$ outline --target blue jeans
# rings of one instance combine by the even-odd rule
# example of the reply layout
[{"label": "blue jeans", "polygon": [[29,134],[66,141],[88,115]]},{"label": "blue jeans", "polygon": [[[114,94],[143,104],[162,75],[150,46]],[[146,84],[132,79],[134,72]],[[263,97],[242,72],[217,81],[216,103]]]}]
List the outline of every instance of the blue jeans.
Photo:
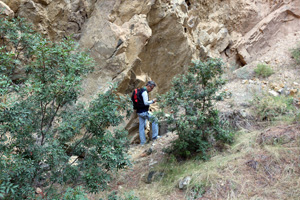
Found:
[{"label": "blue jeans", "polygon": [[157,119],[152,116],[149,112],[144,112],[140,113],[137,113],[139,117],[139,134],[141,143],[140,144],[142,145],[146,143],[145,130],[146,120],[153,120],[152,125],[152,139],[153,139],[157,138],[158,134],[158,126]]}]

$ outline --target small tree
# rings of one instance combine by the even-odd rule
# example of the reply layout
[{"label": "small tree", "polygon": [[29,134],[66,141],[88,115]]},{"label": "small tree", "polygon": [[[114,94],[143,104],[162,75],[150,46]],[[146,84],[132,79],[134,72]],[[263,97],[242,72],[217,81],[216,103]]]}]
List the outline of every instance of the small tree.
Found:
[{"label": "small tree", "polygon": [[217,94],[217,92],[225,82],[221,78],[223,71],[222,67],[223,63],[217,59],[211,59],[206,62],[197,61],[193,63],[194,65],[189,67],[187,73],[177,77],[173,80],[171,89],[159,98],[162,100],[161,107],[170,114],[165,116],[162,112],[158,113],[158,117],[166,120],[169,125],[171,131],[177,131],[178,139],[174,141],[171,150],[175,154],[184,157],[188,157],[194,153],[200,153],[203,159],[207,159],[207,150],[215,140],[226,142],[232,142],[232,135],[229,131],[225,130],[219,119],[218,112],[213,106],[215,101],[223,98],[224,93]]},{"label": "small tree", "polygon": [[[113,133],[108,131],[108,127],[117,126],[123,121],[122,113],[126,112],[130,104],[130,99],[117,95],[115,85],[106,92],[98,95],[88,106],[80,103],[76,103],[81,91],[80,84],[83,76],[92,71],[93,61],[85,52],[79,52],[74,42],[68,39],[63,40],[58,43],[54,43],[37,35],[27,35],[35,41],[31,46],[11,46],[11,35],[23,33],[17,29],[5,33],[5,42],[1,48],[0,60],[7,59],[6,55],[15,55],[16,48],[23,48],[19,55],[24,55],[30,51],[30,56],[17,62],[26,70],[26,78],[16,86],[11,80],[11,73],[4,73],[17,58],[13,56],[6,65],[1,65],[0,88],[0,96],[1,100],[0,111],[0,198],[9,199],[26,199],[35,198],[35,191],[37,187],[41,187],[46,199],[60,199],[68,187],[75,188],[79,186],[90,192],[97,192],[106,188],[112,173],[129,164],[126,152],[128,148],[127,132],[122,129],[116,129]],[[14,26],[19,24],[14,21],[7,21],[4,25]]]}]

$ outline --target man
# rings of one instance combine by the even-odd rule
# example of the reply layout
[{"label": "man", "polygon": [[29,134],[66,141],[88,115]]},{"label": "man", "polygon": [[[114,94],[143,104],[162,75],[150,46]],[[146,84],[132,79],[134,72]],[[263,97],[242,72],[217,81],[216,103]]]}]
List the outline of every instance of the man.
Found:
[{"label": "man", "polygon": [[142,104],[139,105],[137,109],[137,113],[139,118],[139,134],[141,143],[139,144],[143,145],[146,143],[145,130],[146,119],[147,120],[151,120],[152,122],[152,140],[156,140],[159,136],[158,135],[158,126],[157,121],[149,112],[149,105],[154,103],[156,102],[156,98],[150,101],[149,102],[148,93],[151,92],[156,85],[154,81],[148,81],[148,82],[145,87],[141,88],[140,92],[138,94],[139,97],[138,98],[143,100]]}]

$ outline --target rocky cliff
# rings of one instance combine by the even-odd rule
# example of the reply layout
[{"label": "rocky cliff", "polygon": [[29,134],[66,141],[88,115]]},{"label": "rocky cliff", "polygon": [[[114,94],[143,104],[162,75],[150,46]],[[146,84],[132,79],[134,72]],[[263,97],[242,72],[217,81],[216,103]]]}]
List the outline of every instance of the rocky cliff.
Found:
[{"label": "rocky cliff", "polygon": [[170,86],[170,82],[176,74],[182,73],[191,60],[208,57],[221,57],[230,64],[242,66],[259,59],[266,52],[273,48],[279,40],[284,40],[289,34],[293,34],[300,29],[300,2],[295,0],[276,0],[272,1],[258,0],[243,0],[239,1],[223,0],[208,0],[202,1],[188,0],[73,0],[2,0],[16,16],[24,17],[33,23],[36,29],[53,40],[57,40],[62,37],[71,35],[81,44],[82,48],[89,49],[97,63],[96,71],[85,80],[85,91],[84,98],[88,99],[92,95],[107,88],[109,82],[120,82],[120,92],[129,93],[135,87],[143,85],[147,80],[153,80],[157,82],[158,86],[155,92],[165,92]]}]

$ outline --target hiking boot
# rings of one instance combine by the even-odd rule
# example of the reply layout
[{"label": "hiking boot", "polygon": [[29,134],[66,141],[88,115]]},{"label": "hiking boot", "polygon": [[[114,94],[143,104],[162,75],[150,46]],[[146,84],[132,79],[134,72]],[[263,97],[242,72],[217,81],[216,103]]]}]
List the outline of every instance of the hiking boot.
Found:
[{"label": "hiking boot", "polygon": [[158,139],[162,137],[161,136],[157,136],[151,139],[153,140],[153,141]]}]

